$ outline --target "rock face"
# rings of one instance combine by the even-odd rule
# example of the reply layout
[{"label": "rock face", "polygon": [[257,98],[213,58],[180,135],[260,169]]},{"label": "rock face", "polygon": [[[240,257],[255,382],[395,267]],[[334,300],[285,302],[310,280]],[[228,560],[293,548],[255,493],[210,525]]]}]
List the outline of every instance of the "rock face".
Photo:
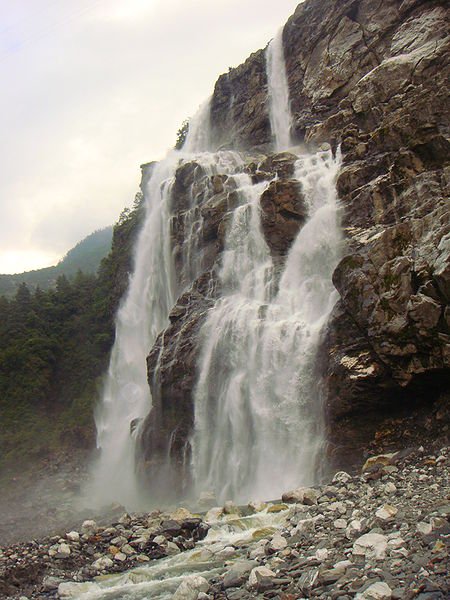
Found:
[{"label": "rock face", "polygon": [[[343,165],[337,182],[346,244],[345,256],[335,271],[333,281],[340,295],[328,325],[321,358],[331,457],[335,467],[349,464],[374,437],[379,443],[386,418],[396,419],[396,435],[410,435],[398,422],[406,423],[415,409],[430,437],[449,434],[448,389],[450,360],[450,248],[448,99],[448,10],[443,0],[387,0],[375,4],[370,0],[308,0],[299,6],[284,28],[283,41],[296,141],[313,150],[325,142],[342,149]],[[237,200],[227,176],[208,176],[192,163],[179,168],[173,192],[181,211],[173,226],[174,255],[180,254],[186,233],[183,223],[187,185],[195,185],[202,222],[199,246],[203,248],[202,274],[189,291],[183,294],[172,311],[169,328],[162,332],[147,361],[155,406],[142,431],[143,461],[161,462],[161,457],[171,455],[186,479],[185,465],[190,452],[188,441],[193,423],[192,397],[200,327],[217,293],[214,275],[222,248],[229,215]],[[295,156],[288,153],[266,156],[271,142],[264,54],[261,50],[217,80],[211,104],[211,129],[218,147],[242,149],[250,154],[243,168],[256,182],[278,175],[278,180],[271,183],[261,198],[261,225],[273,258],[282,262],[307,215],[300,188],[293,178]]]}]

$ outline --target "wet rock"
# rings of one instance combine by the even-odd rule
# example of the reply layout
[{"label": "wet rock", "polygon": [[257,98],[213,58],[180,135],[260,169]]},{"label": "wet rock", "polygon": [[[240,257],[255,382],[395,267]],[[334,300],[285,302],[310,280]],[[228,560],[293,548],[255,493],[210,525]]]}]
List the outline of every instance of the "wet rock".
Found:
[{"label": "wet rock", "polygon": [[191,575],[185,577],[185,578],[173,595],[173,600],[197,600],[199,594],[207,592],[210,586],[208,582],[204,577],[196,575]]},{"label": "wet rock", "polygon": [[261,197],[261,224],[264,235],[271,252],[275,256],[285,255],[307,218],[307,207],[302,195],[299,183],[295,180],[274,180],[263,193]]}]

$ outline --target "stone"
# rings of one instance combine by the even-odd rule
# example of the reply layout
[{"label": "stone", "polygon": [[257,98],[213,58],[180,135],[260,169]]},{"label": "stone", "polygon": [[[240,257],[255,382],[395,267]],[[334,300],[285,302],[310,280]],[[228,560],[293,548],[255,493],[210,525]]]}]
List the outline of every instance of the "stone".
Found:
[{"label": "stone", "polygon": [[174,542],[170,541],[166,543],[166,551],[168,556],[170,556],[181,553],[180,552],[180,548]]},{"label": "stone", "polygon": [[384,535],[376,533],[367,533],[356,539],[353,545],[353,554],[364,556],[369,559],[373,558],[377,560],[385,559],[388,539]]},{"label": "stone", "polygon": [[114,560],[118,562],[125,562],[127,558],[127,556],[126,554],[122,552],[119,552],[114,555]]},{"label": "stone", "polygon": [[248,508],[252,510],[254,512],[260,512],[264,510],[268,506],[266,502],[258,501],[252,501],[248,503]]},{"label": "stone", "polygon": [[393,495],[397,492],[397,488],[394,483],[390,482],[386,483],[383,489],[384,494],[389,495]]},{"label": "stone", "polygon": [[61,543],[58,547],[56,552],[55,557],[61,559],[69,557],[71,553],[71,549],[69,545],[65,543]]},{"label": "stone", "polygon": [[95,534],[98,530],[98,528],[97,523],[93,520],[85,520],[82,524],[81,528],[81,532],[86,535],[90,536]]},{"label": "stone", "polygon": [[381,521],[385,522],[393,520],[398,513],[398,509],[393,505],[385,504],[376,511],[375,516]]},{"label": "stone", "polygon": [[249,574],[251,570],[257,566],[257,562],[253,560],[240,560],[232,564],[230,568],[225,574],[223,580],[223,585],[225,589],[232,587],[236,587],[240,586],[246,582]]},{"label": "stone", "polygon": [[298,488],[285,493],[282,496],[283,502],[290,503],[302,503],[306,505],[312,505],[317,504],[319,496],[319,492],[312,488]]},{"label": "stone", "polygon": [[186,576],[180,585],[176,590],[172,597],[172,600],[197,600],[199,594],[207,592],[210,586],[208,581],[204,577],[197,575],[189,575],[191,576]]},{"label": "stone", "polygon": [[346,532],[346,537],[350,539],[356,537],[360,534],[363,529],[363,525],[361,521],[356,519],[352,519],[347,527]]},{"label": "stone", "polygon": [[272,581],[276,576],[274,572],[270,569],[264,566],[263,566],[253,568],[251,572],[249,577],[248,582],[249,587],[254,589],[257,591],[261,591],[265,589],[271,585]]},{"label": "stone", "polygon": [[392,465],[395,461],[397,453],[388,453],[386,454],[378,455],[368,458],[365,462],[362,468],[362,473],[367,471],[375,466],[383,466]]},{"label": "stone", "polygon": [[363,592],[356,594],[355,598],[359,600],[390,600],[392,596],[392,591],[390,587],[384,582],[376,582],[367,587]]},{"label": "stone", "polygon": [[92,568],[97,571],[101,571],[110,569],[113,565],[114,563],[109,557],[103,556],[95,560],[92,564]]},{"label": "stone", "polygon": [[338,471],[334,476],[332,480],[333,485],[337,483],[346,485],[345,484],[352,480],[352,477],[347,472],[343,471]]},{"label": "stone", "polygon": [[337,519],[333,522],[333,526],[337,529],[346,529],[347,527],[347,521],[344,519]]},{"label": "stone", "polygon": [[431,534],[433,529],[431,524],[422,521],[422,522],[417,523],[416,528],[417,531],[423,535],[429,535]]},{"label": "stone", "polygon": [[278,532],[273,535],[273,536],[269,543],[267,544],[266,549],[269,554],[277,552],[287,547],[287,539]]},{"label": "stone", "polygon": [[136,553],[136,550],[133,548],[128,544],[124,544],[120,549],[121,552],[126,555],[129,556]]},{"label": "stone", "polygon": [[80,536],[78,532],[74,531],[73,531],[66,533],[66,536],[65,536],[69,541],[73,542],[77,542],[80,540]]},{"label": "stone", "polygon": [[50,576],[45,576],[43,579],[42,584],[45,591],[52,591],[57,590],[59,586],[62,582],[63,581],[60,577]]}]

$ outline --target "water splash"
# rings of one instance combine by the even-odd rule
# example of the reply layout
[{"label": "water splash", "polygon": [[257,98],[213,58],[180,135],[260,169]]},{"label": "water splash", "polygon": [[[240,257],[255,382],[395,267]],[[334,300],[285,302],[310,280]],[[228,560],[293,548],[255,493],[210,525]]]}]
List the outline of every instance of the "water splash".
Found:
[{"label": "water splash", "polygon": [[275,150],[280,151],[285,150],[292,145],[291,137],[291,133],[293,121],[290,109],[289,96],[289,90],[284,56],[283,37],[283,28],[281,28],[273,39],[269,44],[266,51],[266,68],[268,83],[269,112],[271,128],[274,139]]}]

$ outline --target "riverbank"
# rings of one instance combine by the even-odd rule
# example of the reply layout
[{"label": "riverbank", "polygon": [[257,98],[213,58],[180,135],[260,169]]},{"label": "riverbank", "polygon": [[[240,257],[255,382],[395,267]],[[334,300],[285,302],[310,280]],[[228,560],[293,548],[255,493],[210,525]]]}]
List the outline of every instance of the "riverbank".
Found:
[{"label": "riverbank", "polygon": [[327,485],[287,492],[279,502],[252,503],[247,507],[237,507],[230,503],[197,516],[184,509],[169,513],[156,512],[139,515],[110,515],[110,523],[101,525],[87,519],[79,530],[0,548],[0,598],[120,598],[125,589],[130,598],[176,598],[244,600],[257,597],[295,600],[300,598],[363,599],[442,599],[450,597],[448,580],[450,527],[450,450],[447,446],[430,456],[422,448],[383,455],[376,460],[367,461],[361,474],[337,473]]}]

